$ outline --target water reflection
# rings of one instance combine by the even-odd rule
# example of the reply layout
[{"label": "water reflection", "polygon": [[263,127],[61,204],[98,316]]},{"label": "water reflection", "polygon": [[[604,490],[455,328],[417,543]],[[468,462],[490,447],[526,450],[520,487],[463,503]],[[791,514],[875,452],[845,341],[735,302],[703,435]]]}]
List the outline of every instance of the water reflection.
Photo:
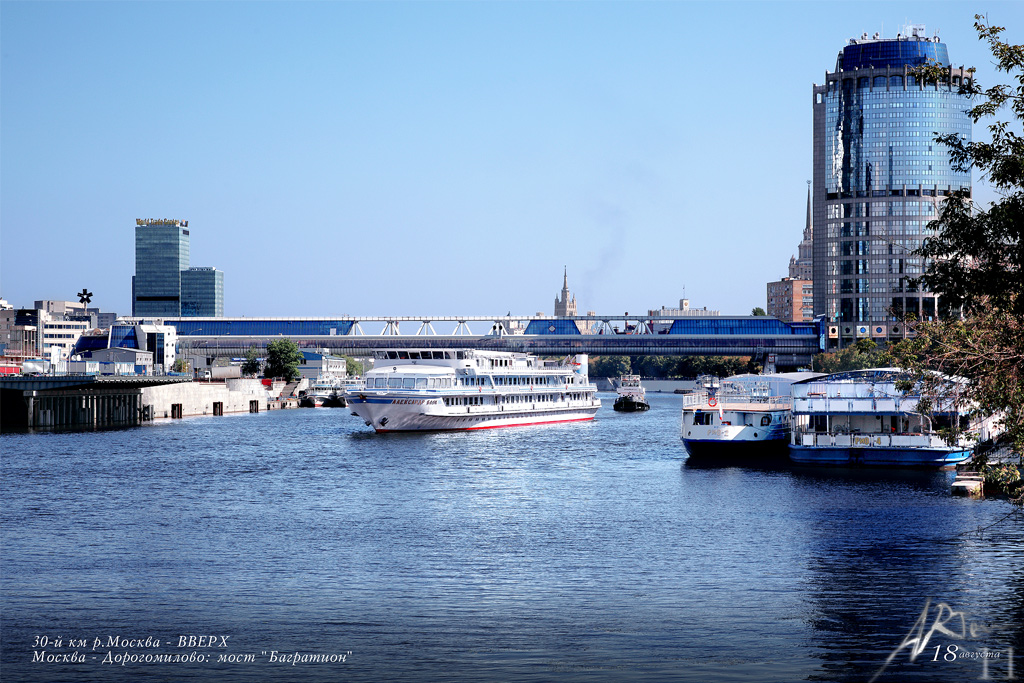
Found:
[{"label": "water reflection", "polygon": [[[991,639],[991,648],[1020,643],[1023,586],[1019,570],[1020,522],[1012,518],[979,535],[973,531],[1005,516],[1006,503],[950,498],[947,473],[846,471],[783,467],[694,466],[687,462],[679,439],[678,398],[652,395],[650,412],[620,416],[607,407],[593,423],[471,433],[375,434],[342,411],[308,410],[178,421],[104,433],[3,436],[0,520],[4,558],[1,603],[4,680],[126,681],[167,677],[236,681],[295,680],[289,667],[99,668],[91,664],[54,670],[31,665],[31,637],[40,632],[176,636],[193,631],[232,634],[233,651],[354,652],[343,668],[307,668],[299,675],[313,681],[541,681],[734,681],[867,680],[909,631],[929,596],[1006,627]],[[923,654],[914,665],[895,660],[888,680],[961,680],[974,676],[976,664],[926,665]]]}]

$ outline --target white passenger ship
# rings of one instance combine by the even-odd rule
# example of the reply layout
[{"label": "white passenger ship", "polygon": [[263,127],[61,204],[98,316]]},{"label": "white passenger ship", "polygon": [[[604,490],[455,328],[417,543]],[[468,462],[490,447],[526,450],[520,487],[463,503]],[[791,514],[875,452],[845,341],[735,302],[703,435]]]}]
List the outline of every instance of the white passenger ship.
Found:
[{"label": "white passenger ship", "polygon": [[522,353],[475,350],[406,349],[375,351],[375,368],[365,375],[365,387],[347,391],[345,397],[352,412],[378,432],[430,430],[470,430],[591,420],[600,406],[596,386],[588,382],[587,355],[583,354],[562,361],[541,359]]}]

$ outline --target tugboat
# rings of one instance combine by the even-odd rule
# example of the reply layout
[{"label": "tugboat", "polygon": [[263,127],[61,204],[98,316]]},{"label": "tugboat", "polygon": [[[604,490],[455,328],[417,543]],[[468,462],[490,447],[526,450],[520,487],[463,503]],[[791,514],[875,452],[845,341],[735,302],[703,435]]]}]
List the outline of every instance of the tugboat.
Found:
[{"label": "tugboat", "polygon": [[614,410],[622,412],[639,412],[649,410],[650,406],[645,397],[645,391],[641,384],[639,375],[622,375],[617,390],[618,396],[613,405]]}]

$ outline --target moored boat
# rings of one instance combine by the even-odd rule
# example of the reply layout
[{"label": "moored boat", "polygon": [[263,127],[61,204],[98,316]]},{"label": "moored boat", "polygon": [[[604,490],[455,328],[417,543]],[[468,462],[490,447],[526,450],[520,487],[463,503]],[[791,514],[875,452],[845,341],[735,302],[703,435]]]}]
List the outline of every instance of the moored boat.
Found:
[{"label": "moored boat", "polygon": [[377,432],[434,430],[469,430],[592,420],[600,406],[596,386],[589,382],[586,355],[571,356],[563,361],[542,359],[522,353],[475,350],[404,349],[375,351],[375,368],[365,374],[365,387],[346,390],[345,396],[351,411]]},{"label": "moored boat", "polygon": [[908,375],[896,368],[880,368],[837,373],[793,384],[793,425],[789,456],[794,463],[841,466],[915,467],[951,467],[971,457],[973,441],[962,437],[954,443],[948,443],[939,430],[966,423],[967,413],[949,401],[935,405],[929,415],[919,413],[920,387],[914,386],[905,392],[897,384],[908,379]]},{"label": "moored boat", "polygon": [[363,387],[363,380],[359,378],[340,377],[329,373],[321,373],[306,392],[300,399],[300,405],[304,407],[346,407],[345,390]]},{"label": "moored boat", "polygon": [[790,435],[790,416],[791,400],[789,388],[795,382],[813,375],[806,373],[781,373],[765,375],[739,375],[721,380],[715,377],[700,377],[694,392],[683,395],[681,438],[692,461],[704,460],[713,462],[739,459],[760,460],[785,459]]},{"label": "moored boat", "polygon": [[620,412],[637,412],[649,410],[650,406],[646,400],[644,388],[638,375],[622,375],[617,389],[617,397],[613,405],[613,409]]}]

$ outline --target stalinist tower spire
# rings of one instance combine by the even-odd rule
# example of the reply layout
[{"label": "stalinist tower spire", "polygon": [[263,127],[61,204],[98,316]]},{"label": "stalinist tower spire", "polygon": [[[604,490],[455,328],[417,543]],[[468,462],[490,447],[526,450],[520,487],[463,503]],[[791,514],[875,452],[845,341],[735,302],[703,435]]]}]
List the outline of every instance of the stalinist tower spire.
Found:
[{"label": "stalinist tower spire", "polygon": [[811,181],[808,182],[807,208],[805,226],[802,239],[798,247],[798,252],[796,256],[791,258],[789,268],[789,278],[804,280],[811,280],[813,269],[813,234],[812,211]]},{"label": "stalinist tower spire", "polygon": [[804,240],[809,242],[813,239],[812,222],[812,208],[811,185],[810,179],[808,182],[808,190],[807,203],[805,228],[803,238]]},{"label": "stalinist tower spire", "polygon": [[556,297],[555,301],[554,316],[573,316],[577,315],[576,301],[574,296],[570,297],[567,278],[567,266],[564,271],[563,286],[561,293],[561,297]]}]

